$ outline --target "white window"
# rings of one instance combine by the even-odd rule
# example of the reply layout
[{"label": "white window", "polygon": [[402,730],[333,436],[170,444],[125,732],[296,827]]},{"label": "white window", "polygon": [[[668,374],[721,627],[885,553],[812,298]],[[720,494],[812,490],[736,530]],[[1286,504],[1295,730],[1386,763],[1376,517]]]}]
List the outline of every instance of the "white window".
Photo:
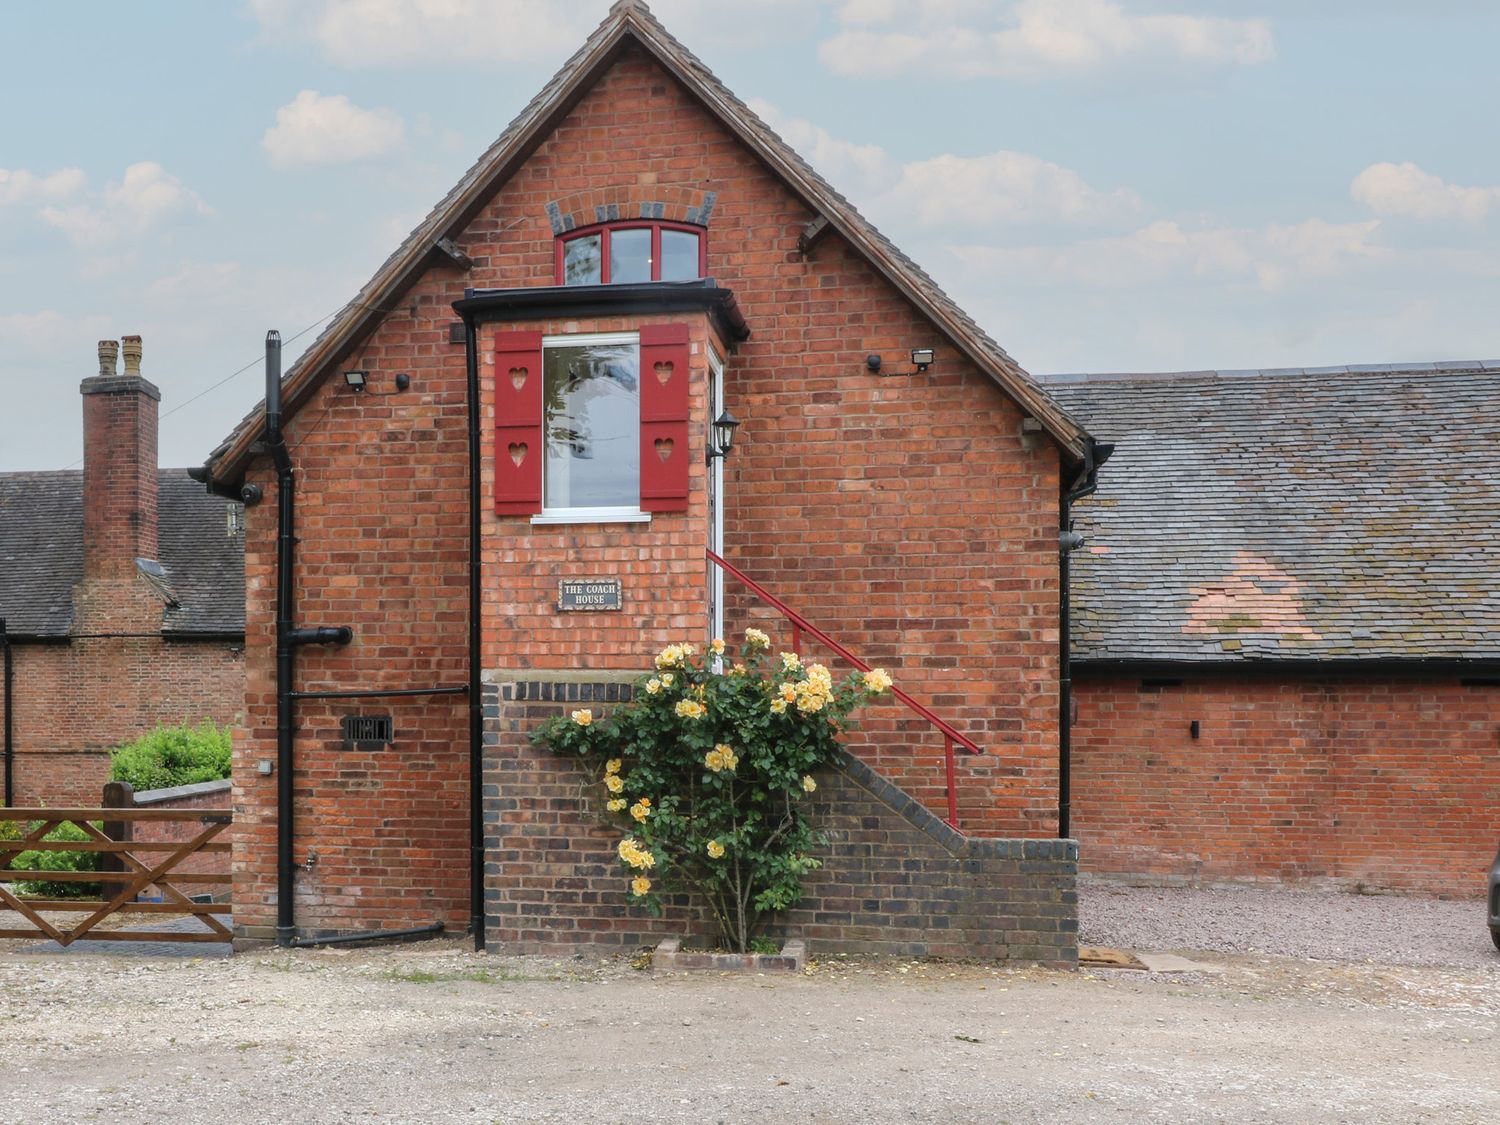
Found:
[{"label": "white window", "polygon": [[640,509],[640,347],[637,333],[544,337],[543,342],[543,423],[545,454],[543,465],[543,507],[532,523],[643,522],[651,518]]}]

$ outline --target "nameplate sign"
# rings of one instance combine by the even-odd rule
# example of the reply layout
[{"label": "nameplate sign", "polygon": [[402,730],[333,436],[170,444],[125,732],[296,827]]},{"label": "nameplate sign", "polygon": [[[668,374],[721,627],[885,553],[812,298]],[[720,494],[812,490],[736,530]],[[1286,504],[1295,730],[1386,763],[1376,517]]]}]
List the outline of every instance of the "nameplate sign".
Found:
[{"label": "nameplate sign", "polygon": [[559,594],[558,607],[560,611],[616,611],[622,608],[622,587],[620,579],[562,579],[559,584]]}]

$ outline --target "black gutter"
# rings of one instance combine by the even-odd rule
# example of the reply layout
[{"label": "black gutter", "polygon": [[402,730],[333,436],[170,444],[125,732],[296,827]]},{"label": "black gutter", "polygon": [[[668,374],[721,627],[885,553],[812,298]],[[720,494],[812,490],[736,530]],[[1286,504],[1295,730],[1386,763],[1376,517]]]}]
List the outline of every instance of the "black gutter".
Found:
[{"label": "black gutter", "polygon": [[1098,470],[1114,451],[1113,444],[1096,442],[1091,436],[1087,441],[1083,466],[1071,489],[1064,490],[1060,498],[1059,525],[1059,575],[1060,593],[1059,616],[1059,736],[1058,837],[1070,838],[1071,788],[1072,667],[1070,636],[1071,601],[1070,580],[1070,557],[1073,550],[1082,545],[1082,538],[1074,533],[1072,525],[1072,504],[1096,491]]},{"label": "black gutter", "polygon": [[470,928],[475,952],[484,952],[486,943],[484,901],[483,771],[482,739],[483,731],[481,675],[481,583],[480,398],[476,327],[473,312],[461,311],[465,329],[467,426],[469,485],[469,602],[468,606],[469,706],[470,838]]},{"label": "black gutter", "polygon": [[1317,676],[1338,677],[1379,675],[1420,677],[1453,676],[1479,679],[1500,678],[1500,659],[1484,658],[1412,657],[1261,659],[1251,657],[1226,660],[1187,660],[1084,657],[1072,661],[1077,672],[1095,675],[1117,675],[1156,679],[1180,679],[1234,676],[1238,677]]},{"label": "black gutter", "polygon": [[209,464],[198,467],[187,468],[187,475],[193,480],[204,485],[208,493],[241,503],[245,502],[244,498],[239,490],[224,484],[214,479]]},{"label": "black gutter", "polygon": [[349,643],[353,632],[348,626],[299,628],[294,626],[295,496],[294,472],[281,430],[281,338],[274,329],[266,335],[265,394],[266,447],[276,472],[278,494],[275,611],[277,734],[277,945],[285,947],[295,943],[293,836],[294,651],[304,644]]},{"label": "black gutter", "polygon": [[0,617],[0,648],[3,652],[3,696],[4,710],[3,747],[3,789],[4,807],[9,808],[14,806],[13,758],[14,754],[13,735],[13,654],[6,619]]}]

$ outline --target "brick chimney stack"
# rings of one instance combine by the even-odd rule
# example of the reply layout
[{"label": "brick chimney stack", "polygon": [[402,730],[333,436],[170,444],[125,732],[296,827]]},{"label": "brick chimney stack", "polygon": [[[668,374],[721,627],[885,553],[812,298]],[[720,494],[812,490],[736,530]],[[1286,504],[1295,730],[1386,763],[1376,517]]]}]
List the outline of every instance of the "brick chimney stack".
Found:
[{"label": "brick chimney stack", "polygon": [[[99,374],[82,380],[84,439],[83,506],[84,581],[133,579],[136,558],[157,558],[157,441],[159,389],[140,375],[142,348],[140,336],[125,336],[122,341],[106,340],[98,342]],[[116,373],[116,356],[124,352],[124,374]]]}]

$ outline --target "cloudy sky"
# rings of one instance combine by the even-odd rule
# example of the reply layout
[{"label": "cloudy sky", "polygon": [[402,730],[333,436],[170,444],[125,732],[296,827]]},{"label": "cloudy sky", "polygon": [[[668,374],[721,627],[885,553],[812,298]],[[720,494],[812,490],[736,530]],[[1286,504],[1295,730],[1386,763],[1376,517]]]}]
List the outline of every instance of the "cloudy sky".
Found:
[{"label": "cloudy sky", "polygon": [[[655,0],[653,11],[1033,371],[1160,370],[1500,358],[1500,67],[1500,5],[1468,0],[738,0]],[[608,0],[157,0],[149,5],[81,1],[0,7],[0,106],[0,470],[66,468],[80,460],[78,380],[94,371],[95,340],[134,332],[145,336],[145,372],[163,389],[162,463],[196,465],[258,398],[261,339],[274,326],[300,350],[604,16]]]}]

